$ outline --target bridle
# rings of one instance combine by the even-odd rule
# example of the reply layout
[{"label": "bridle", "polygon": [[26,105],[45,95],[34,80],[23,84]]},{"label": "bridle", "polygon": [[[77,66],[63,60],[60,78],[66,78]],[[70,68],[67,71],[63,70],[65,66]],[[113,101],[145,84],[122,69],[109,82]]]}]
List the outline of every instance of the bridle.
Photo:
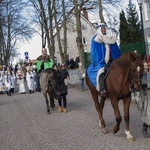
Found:
[{"label": "bridle", "polygon": [[[131,92],[132,93],[134,94],[134,98],[137,106],[140,111],[141,111],[141,115],[144,116],[145,116],[147,111],[148,103],[147,91],[142,89],[139,91],[134,87],[134,82],[139,83],[137,84],[141,86],[141,79],[143,79],[139,76],[136,77],[138,78],[136,78],[132,76],[132,71],[131,73],[132,69],[132,65],[130,65],[130,88],[129,88]],[[138,65],[136,68],[137,70],[135,71],[139,72],[140,71],[140,67]],[[139,93],[139,100],[138,100],[136,95],[137,95],[138,91]],[[140,106],[138,105],[138,101],[140,101],[141,103],[141,109]],[[145,104],[146,101],[146,106]],[[137,68],[139,67],[139,69]]]},{"label": "bridle", "polygon": [[137,83],[139,83],[137,84],[141,86],[141,78],[134,78],[130,73],[130,84],[131,86],[129,87],[132,87],[132,90],[136,91],[136,88],[134,86],[135,81]]}]

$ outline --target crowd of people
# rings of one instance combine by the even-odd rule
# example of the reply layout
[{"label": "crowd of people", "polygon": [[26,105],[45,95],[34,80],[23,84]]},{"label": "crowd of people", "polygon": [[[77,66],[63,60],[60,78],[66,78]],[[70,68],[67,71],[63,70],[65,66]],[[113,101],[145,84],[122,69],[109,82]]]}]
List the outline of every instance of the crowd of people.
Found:
[{"label": "crowd of people", "polygon": [[[52,68],[57,70],[58,88],[57,95],[59,108],[58,111],[61,112],[67,112],[67,100],[66,96],[68,93],[68,86],[67,82],[70,77],[69,73],[67,69],[66,64],[58,64],[54,63],[51,57],[47,54],[47,50],[46,48],[42,48],[42,55],[41,55],[36,59],[36,63],[28,63],[26,62],[22,64],[17,63],[14,67],[11,65],[7,67],[3,66],[3,67],[0,72],[0,94],[5,94],[6,92],[8,96],[12,96],[14,92],[14,90],[20,94],[24,94],[28,93],[31,94],[35,92],[41,92],[39,78],[42,71],[48,68]],[[85,69],[84,71],[82,66],[81,68],[81,63],[78,65],[80,66],[78,70],[79,80],[83,82],[81,82],[81,88],[83,92],[84,90],[84,78],[81,79],[81,75],[85,73]]]},{"label": "crowd of people", "polygon": [[[21,65],[20,64],[16,64],[14,68],[12,65],[7,67],[3,66],[2,70],[0,72],[0,94],[5,94],[6,92],[8,96],[11,96],[14,92],[15,88],[18,89],[18,93],[21,94],[30,93],[30,94],[34,93],[36,86],[35,77],[36,73],[36,69],[35,65],[25,63]],[[18,86],[18,88],[15,87]]]}]

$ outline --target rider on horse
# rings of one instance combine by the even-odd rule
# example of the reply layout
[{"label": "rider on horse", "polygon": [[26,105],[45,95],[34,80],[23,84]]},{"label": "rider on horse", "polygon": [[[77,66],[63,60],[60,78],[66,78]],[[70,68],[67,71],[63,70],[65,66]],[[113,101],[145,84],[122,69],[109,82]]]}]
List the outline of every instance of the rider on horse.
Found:
[{"label": "rider on horse", "polygon": [[44,70],[48,68],[52,68],[54,64],[54,63],[52,59],[47,53],[47,49],[46,48],[42,48],[42,55],[41,55],[37,58],[36,65],[38,78],[37,81],[38,79],[37,91],[40,91],[39,78],[39,74]]},{"label": "rider on horse", "polygon": [[100,95],[102,96],[106,96],[106,89],[104,80],[106,67],[109,67],[112,60],[117,59],[121,54],[120,50],[116,43],[116,37],[110,37],[106,35],[106,25],[105,23],[101,23],[98,27],[98,31],[96,35],[92,38],[91,45],[91,52],[92,62],[88,68],[87,72],[89,77],[91,81],[98,91],[100,91]]}]

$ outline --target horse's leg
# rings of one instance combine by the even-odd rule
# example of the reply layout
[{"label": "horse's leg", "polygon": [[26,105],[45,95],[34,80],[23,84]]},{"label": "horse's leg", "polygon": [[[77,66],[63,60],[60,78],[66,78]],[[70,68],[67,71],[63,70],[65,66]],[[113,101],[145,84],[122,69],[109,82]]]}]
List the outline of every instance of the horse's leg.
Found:
[{"label": "horse's leg", "polygon": [[45,96],[45,100],[47,107],[47,111],[50,115],[50,109],[48,101],[47,92],[43,92],[44,98]]},{"label": "horse's leg", "polygon": [[124,113],[125,127],[125,132],[127,136],[128,141],[130,142],[134,141],[134,139],[130,132],[129,125],[129,118],[130,120],[129,110],[130,106],[131,98],[127,98],[123,100],[124,104]]},{"label": "horse's leg", "polygon": [[91,90],[92,97],[95,103],[95,107],[98,113],[99,117],[99,124],[103,133],[108,133],[108,131],[106,127],[105,122],[103,118],[103,110],[105,99],[106,98],[101,98],[100,104],[98,98],[98,93]]},{"label": "horse's leg", "polygon": [[48,93],[49,95],[50,101],[50,105],[53,110],[54,110],[55,106],[54,97],[52,93]]},{"label": "horse's leg", "polygon": [[119,107],[118,104],[118,100],[116,99],[111,99],[111,103],[113,107],[115,116],[116,118],[116,123],[117,123],[115,127],[114,127],[112,132],[115,134],[119,131],[120,125],[120,124],[122,120],[120,113]]},{"label": "horse's leg", "polygon": [[106,127],[105,122],[103,118],[103,110],[105,103],[106,98],[102,97],[101,97],[99,105],[99,124],[103,133],[106,133],[104,134],[108,133],[108,129]]}]

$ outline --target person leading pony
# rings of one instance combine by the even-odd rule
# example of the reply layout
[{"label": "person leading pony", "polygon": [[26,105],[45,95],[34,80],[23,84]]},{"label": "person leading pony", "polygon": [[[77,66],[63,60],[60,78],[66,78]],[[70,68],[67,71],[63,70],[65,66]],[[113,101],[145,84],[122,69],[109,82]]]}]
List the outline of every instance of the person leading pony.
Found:
[{"label": "person leading pony", "polygon": [[88,75],[92,83],[100,93],[101,96],[106,96],[106,91],[104,79],[105,75],[105,66],[109,67],[111,63],[114,59],[116,59],[121,56],[121,52],[116,42],[116,37],[109,37],[106,33],[106,26],[108,26],[104,23],[102,23],[98,26],[98,30],[96,35],[92,38],[91,45],[91,52],[92,62],[89,66],[87,70]]}]

